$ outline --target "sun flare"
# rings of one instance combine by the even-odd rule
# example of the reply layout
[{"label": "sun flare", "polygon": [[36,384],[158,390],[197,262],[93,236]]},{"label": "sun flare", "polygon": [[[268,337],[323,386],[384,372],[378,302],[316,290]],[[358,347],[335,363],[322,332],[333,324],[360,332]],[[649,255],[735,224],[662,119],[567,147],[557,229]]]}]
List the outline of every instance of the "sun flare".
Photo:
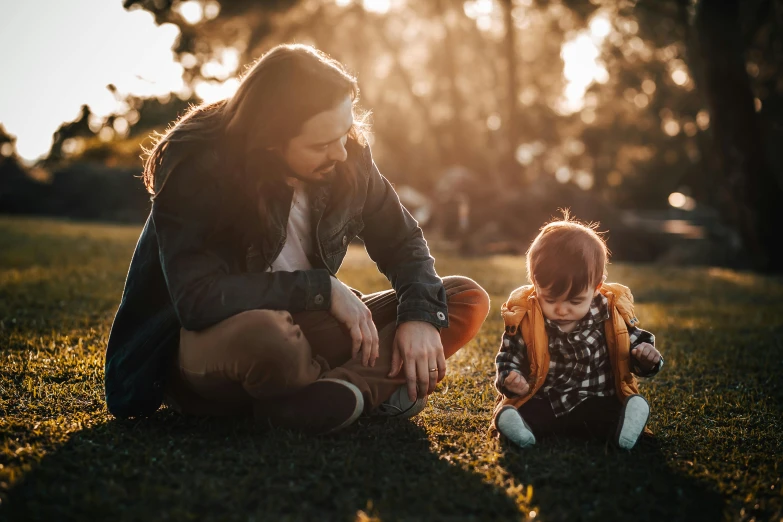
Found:
[{"label": "sun flare", "polygon": [[605,13],[599,13],[592,18],[588,25],[588,29],[578,32],[575,36],[564,43],[561,49],[561,57],[564,63],[563,73],[566,83],[563,94],[557,109],[563,114],[571,114],[582,110],[585,106],[585,95],[589,87],[593,82],[604,83],[608,80],[608,72],[600,60],[600,48],[612,29],[611,23]]}]

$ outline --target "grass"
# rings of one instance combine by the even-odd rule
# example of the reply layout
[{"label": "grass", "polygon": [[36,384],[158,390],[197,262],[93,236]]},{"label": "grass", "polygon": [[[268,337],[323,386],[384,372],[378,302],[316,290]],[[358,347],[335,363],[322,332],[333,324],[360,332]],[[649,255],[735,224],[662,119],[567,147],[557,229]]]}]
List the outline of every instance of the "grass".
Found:
[{"label": "grass", "polygon": [[[498,308],[510,290],[525,280],[522,259],[514,257],[463,259],[446,254],[436,256],[439,274],[465,274],[479,281],[492,294],[492,312],[478,336],[449,362],[449,374],[422,415],[405,422],[362,422],[336,436],[308,438],[287,431],[263,429],[246,420],[184,418],[164,409],[146,420],[120,421],[108,415],[103,400],[103,353],[139,228],[1,218],[0,223],[0,520],[525,520],[780,520],[783,516],[783,380],[783,281],[716,268],[678,268],[617,264],[610,267],[610,278],[633,288],[642,325],[655,333],[667,365],[658,377],[642,383],[642,392],[652,404],[651,437],[644,438],[633,452],[622,452],[603,443],[568,440],[545,441],[523,452],[485,437],[493,402],[493,359],[501,326]],[[340,275],[346,283],[368,292],[388,286],[361,250],[352,250]]]}]

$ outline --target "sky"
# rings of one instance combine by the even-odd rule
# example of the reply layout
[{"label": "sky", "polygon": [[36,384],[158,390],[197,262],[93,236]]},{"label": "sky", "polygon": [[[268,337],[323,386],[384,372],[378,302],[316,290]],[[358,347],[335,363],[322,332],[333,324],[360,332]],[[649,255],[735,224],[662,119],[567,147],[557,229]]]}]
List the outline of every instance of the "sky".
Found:
[{"label": "sky", "polygon": [[175,62],[171,48],[180,31],[172,24],[156,26],[151,14],[140,10],[129,12],[122,7],[122,0],[0,0],[0,121],[8,132],[17,137],[17,152],[25,159],[32,160],[48,152],[54,131],[65,121],[70,121],[77,117],[83,104],[88,104],[97,116],[105,116],[117,109],[120,103],[106,87],[110,83],[114,84],[120,93],[153,96],[183,90],[182,66]]}]

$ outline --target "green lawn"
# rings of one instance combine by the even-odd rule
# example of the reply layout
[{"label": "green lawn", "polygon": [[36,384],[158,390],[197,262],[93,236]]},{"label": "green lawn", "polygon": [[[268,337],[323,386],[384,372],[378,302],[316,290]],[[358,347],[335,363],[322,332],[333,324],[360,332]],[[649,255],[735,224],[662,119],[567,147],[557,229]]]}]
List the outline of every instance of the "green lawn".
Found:
[{"label": "green lawn", "polygon": [[[478,336],[449,362],[449,375],[430,399],[430,406],[413,421],[363,421],[340,435],[315,438],[255,426],[251,421],[184,418],[164,409],[146,420],[119,421],[108,415],[103,400],[103,353],[139,228],[1,218],[0,231],[0,520],[456,520],[699,520],[780,520],[783,515],[783,384],[783,281],[724,269],[610,265],[610,278],[633,288],[642,325],[655,333],[667,364],[659,376],[640,385],[651,404],[653,437],[645,437],[633,452],[622,452],[599,442],[545,441],[525,451],[508,448],[485,435],[493,403],[493,360],[502,328],[498,308],[510,290],[524,281],[523,259],[512,257],[462,259],[442,253],[436,257],[439,274],[465,274],[479,281],[492,295],[492,313]],[[359,249],[352,251],[341,274],[345,282],[368,292],[388,286]]]}]

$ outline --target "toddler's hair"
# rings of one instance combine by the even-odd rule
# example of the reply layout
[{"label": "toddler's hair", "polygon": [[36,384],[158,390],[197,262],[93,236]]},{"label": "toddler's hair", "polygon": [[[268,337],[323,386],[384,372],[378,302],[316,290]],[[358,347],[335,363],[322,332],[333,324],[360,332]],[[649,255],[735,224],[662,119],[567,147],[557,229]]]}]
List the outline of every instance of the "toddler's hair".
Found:
[{"label": "toddler's hair", "polygon": [[527,273],[530,282],[554,297],[559,297],[567,293],[567,298],[572,299],[588,288],[594,289],[604,280],[609,254],[605,241],[596,231],[597,223],[584,224],[572,218],[567,210],[563,210],[563,219],[546,223],[527,251]]}]

